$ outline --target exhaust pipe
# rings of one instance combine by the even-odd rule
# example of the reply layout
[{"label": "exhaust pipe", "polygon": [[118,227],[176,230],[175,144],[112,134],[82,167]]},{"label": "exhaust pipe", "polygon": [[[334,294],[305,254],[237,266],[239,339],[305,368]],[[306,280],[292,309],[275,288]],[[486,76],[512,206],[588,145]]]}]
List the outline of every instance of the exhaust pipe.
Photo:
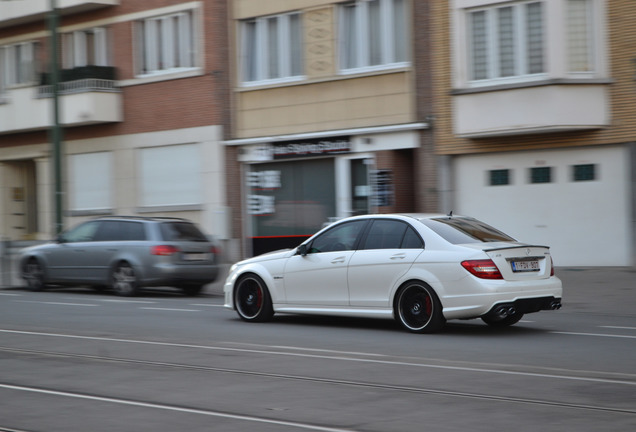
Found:
[{"label": "exhaust pipe", "polygon": [[552,302],[551,301],[550,308],[552,310],[559,310],[562,306],[561,302],[556,300]]},{"label": "exhaust pipe", "polygon": [[498,319],[503,319],[516,313],[516,311],[515,307],[511,306],[500,306],[493,311],[493,315]]}]

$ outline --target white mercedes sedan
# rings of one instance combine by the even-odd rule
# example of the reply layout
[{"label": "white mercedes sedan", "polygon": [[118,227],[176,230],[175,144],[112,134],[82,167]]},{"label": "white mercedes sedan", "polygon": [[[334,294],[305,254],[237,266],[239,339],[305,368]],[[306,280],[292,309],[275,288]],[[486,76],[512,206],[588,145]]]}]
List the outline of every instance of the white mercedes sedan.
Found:
[{"label": "white mercedes sedan", "polygon": [[225,307],[236,311],[242,320],[254,322],[269,321],[275,313],[306,314],[395,318],[406,330],[417,333],[439,332],[447,320],[480,318],[489,325],[499,327],[514,325],[526,314],[546,310],[555,310],[561,308],[562,284],[555,274],[549,247],[522,243],[474,218],[449,215],[392,215],[356,216],[344,219],[326,227],[294,249],[269,253],[239,262],[232,266],[224,287]]}]

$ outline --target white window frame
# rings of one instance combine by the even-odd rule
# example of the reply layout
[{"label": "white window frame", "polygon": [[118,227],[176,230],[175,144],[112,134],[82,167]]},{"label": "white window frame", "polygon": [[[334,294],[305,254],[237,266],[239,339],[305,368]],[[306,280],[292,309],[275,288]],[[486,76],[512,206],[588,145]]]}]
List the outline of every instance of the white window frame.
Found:
[{"label": "white window frame", "polygon": [[543,38],[544,48],[544,72],[539,74],[477,80],[472,80],[471,41],[470,12],[514,5],[536,2],[536,0],[452,0],[452,27],[453,87],[457,89],[467,89],[503,85],[531,84],[557,79],[609,79],[609,59],[607,21],[607,0],[587,0],[588,22],[590,26],[588,44],[591,65],[588,71],[572,71],[569,62],[570,56],[568,20],[568,0],[541,0],[543,5],[543,24],[545,31]]},{"label": "white window frame", "polygon": [[[341,74],[359,73],[369,71],[408,67],[410,63],[408,47],[410,47],[410,27],[406,8],[410,3],[405,0],[359,0],[342,4],[339,8],[338,34],[339,58],[339,70]],[[373,30],[370,26],[370,20],[372,4],[379,4],[379,34],[374,32],[373,35],[378,37],[379,61],[371,60],[371,44],[368,36]],[[402,7],[404,21],[401,26],[395,24],[398,17],[395,16],[398,2]],[[398,58],[399,54],[395,47],[400,41],[399,31],[406,47],[403,53],[404,59]],[[347,20],[347,15],[353,19],[353,26]],[[350,57],[349,52],[353,53],[354,58]]]},{"label": "white window frame", "polygon": [[[63,40],[62,65],[64,69],[69,69],[91,65],[98,66],[110,66],[108,39],[108,33],[106,28],[101,27],[97,27],[63,34],[62,39]],[[92,39],[92,47],[87,46]],[[92,53],[92,62],[91,60],[89,53]]]},{"label": "white window frame", "polygon": [[[501,3],[494,6],[476,8],[466,10],[466,29],[467,77],[469,82],[474,85],[487,85],[528,81],[542,79],[546,76],[547,68],[547,25],[545,3],[537,0],[525,0],[527,1]],[[529,52],[526,22],[527,14],[527,7],[531,4],[541,4],[542,47],[541,51],[543,68],[541,72],[530,72],[527,59]],[[512,48],[514,73],[507,76],[501,76],[500,64],[501,56],[498,44],[499,26],[498,15],[502,10],[512,8],[512,22],[514,39]],[[486,78],[473,78],[474,57],[473,46],[472,16],[479,13],[485,13],[485,28],[486,72]]]},{"label": "white window frame", "polygon": [[146,77],[163,74],[195,70],[199,67],[199,43],[196,14],[194,10],[185,10],[180,12],[152,17],[138,21],[136,26],[137,54],[137,77]]},{"label": "white window frame", "polygon": [[[303,28],[302,19],[302,14],[298,12],[293,12],[284,14],[265,16],[239,22],[241,39],[240,46],[241,57],[240,80],[244,86],[281,83],[303,80],[304,61],[302,39]],[[276,43],[270,43],[269,23],[276,22]],[[298,34],[293,34],[292,18],[298,19]],[[272,73],[271,67],[276,69],[273,77]],[[272,54],[272,48],[278,52]]]},{"label": "white window frame", "polygon": [[33,41],[27,41],[8,45],[0,46],[0,89],[7,89],[13,87],[32,85],[36,82],[37,43]]},{"label": "white window frame", "polygon": [[112,209],[112,203],[113,193],[112,189],[113,163],[113,156],[111,152],[98,152],[96,153],[75,154],[69,155],[69,166],[71,183],[70,206],[70,211],[107,211]]},{"label": "white window frame", "polygon": [[197,144],[179,144],[166,146],[142,148],[138,150],[139,170],[139,201],[142,207],[150,208],[155,207],[186,206],[201,205],[203,197],[202,178],[202,167],[201,146]]}]

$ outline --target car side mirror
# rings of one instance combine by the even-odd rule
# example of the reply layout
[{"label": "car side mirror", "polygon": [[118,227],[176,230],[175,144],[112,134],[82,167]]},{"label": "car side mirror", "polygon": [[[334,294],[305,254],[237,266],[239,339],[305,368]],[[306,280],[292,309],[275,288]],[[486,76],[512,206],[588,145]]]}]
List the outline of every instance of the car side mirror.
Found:
[{"label": "car side mirror", "polygon": [[304,257],[305,256],[307,255],[307,246],[306,244],[302,244],[298,247],[297,252],[297,253]]}]

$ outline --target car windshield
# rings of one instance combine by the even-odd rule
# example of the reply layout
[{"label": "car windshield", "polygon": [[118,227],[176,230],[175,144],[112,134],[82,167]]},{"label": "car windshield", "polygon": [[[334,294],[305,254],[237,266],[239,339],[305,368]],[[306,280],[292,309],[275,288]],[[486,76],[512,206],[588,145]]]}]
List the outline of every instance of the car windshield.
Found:
[{"label": "car windshield", "polygon": [[208,241],[204,234],[193,224],[185,222],[167,222],[160,225],[163,239],[167,241],[191,241],[204,242]]},{"label": "car windshield", "polygon": [[446,240],[453,244],[462,244],[480,242],[507,242],[516,241],[515,239],[488,225],[475,219],[466,218],[442,217],[431,219],[420,219],[422,223]]}]

